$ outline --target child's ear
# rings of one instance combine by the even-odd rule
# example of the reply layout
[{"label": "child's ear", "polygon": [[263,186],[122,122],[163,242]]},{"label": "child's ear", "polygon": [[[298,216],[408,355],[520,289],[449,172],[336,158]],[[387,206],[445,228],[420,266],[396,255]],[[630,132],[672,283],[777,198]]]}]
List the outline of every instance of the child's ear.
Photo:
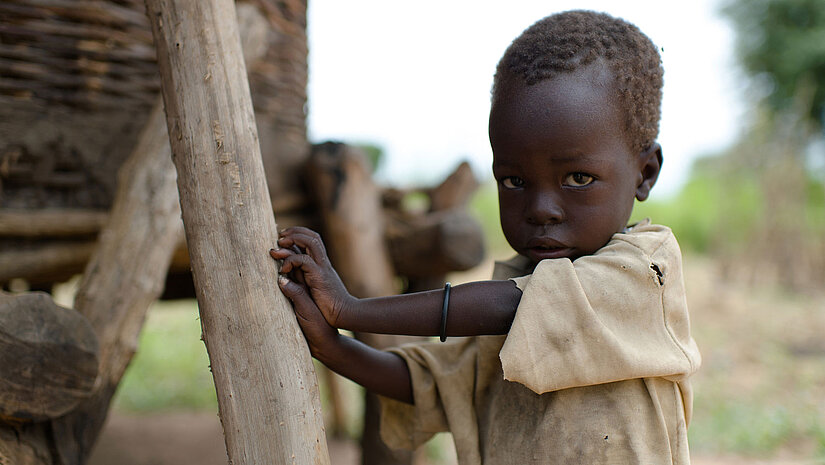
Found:
[{"label": "child's ear", "polygon": [[663,160],[661,145],[655,142],[650,148],[640,153],[639,157],[640,167],[640,181],[637,186],[636,193],[636,199],[643,201],[647,199],[651,190],[655,183],[660,172]]}]

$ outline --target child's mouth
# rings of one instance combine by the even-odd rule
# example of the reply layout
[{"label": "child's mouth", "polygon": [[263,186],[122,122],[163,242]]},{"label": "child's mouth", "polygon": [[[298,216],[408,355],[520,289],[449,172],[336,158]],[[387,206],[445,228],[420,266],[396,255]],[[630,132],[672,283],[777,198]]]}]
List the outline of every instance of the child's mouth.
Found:
[{"label": "child's mouth", "polygon": [[536,245],[528,248],[531,259],[532,258],[536,261],[547,259],[563,258],[571,256],[573,251],[571,248],[563,246],[549,245],[545,245]]}]

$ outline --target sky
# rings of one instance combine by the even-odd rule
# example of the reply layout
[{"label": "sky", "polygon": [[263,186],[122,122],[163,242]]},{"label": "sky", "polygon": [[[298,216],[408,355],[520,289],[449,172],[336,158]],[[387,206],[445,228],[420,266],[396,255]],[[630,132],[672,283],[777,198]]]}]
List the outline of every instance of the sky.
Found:
[{"label": "sky", "polygon": [[486,130],[494,68],[510,42],[532,23],[552,13],[572,9],[600,10],[634,23],[660,47],[665,71],[660,138],[664,156],[663,170],[652,196],[674,194],[684,182],[695,157],[724,149],[737,138],[744,110],[732,54],[734,36],[729,23],[718,15],[718,0],[667,2],[648,0],[607,1],[593,0],[420,0],[414,1],[360,0],[310,0],[308,15],[309,55],[308,120],[310,141],[319,142],[330,140],[375,144],[385,149],[385,161],[376,175],[380,183],[400,186],[438,183],[463,160],[469,161],[480,181],[491,180],[492,156]]}]

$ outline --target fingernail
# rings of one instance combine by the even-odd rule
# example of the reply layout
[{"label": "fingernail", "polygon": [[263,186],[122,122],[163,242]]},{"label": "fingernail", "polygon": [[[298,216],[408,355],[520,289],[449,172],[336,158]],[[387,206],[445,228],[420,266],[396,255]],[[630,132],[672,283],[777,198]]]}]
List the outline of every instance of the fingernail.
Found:
[{"label": "fingernail", "polygon": [[286,276],[282,275],[280,275],[279,274],[278,279],[279,284],[285,285],[286,284],[290,281],[289,280]]}]

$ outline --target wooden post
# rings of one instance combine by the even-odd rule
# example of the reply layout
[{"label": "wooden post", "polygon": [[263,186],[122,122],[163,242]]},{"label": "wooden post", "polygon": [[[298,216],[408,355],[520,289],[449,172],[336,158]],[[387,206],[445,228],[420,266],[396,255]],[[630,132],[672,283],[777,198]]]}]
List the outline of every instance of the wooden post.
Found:
[{"label": "wooden post", "polygon": [[277,268],[267,253],[277,239],[276,226],[267,190],[234,7],[232,0],[145,0],[156,45],[171,146],[177,171],[181,206],[205,340],[212,367],[230,464],[329,464],[318,389],[310,355],[290,305],[275,283]]},{"label": "wooden post", "polygon": [[331,261],[350,292],[357,297],[374,297],[390,295],[397,292],[393,284],[394,272],[384,236],[384,217],[381,210],[380,191],[373,181],[365,157],[357,148],[338,143],[330,142],[314,146],[307,167],[307,177],[323,226],[324,240],[328,247]]}]

